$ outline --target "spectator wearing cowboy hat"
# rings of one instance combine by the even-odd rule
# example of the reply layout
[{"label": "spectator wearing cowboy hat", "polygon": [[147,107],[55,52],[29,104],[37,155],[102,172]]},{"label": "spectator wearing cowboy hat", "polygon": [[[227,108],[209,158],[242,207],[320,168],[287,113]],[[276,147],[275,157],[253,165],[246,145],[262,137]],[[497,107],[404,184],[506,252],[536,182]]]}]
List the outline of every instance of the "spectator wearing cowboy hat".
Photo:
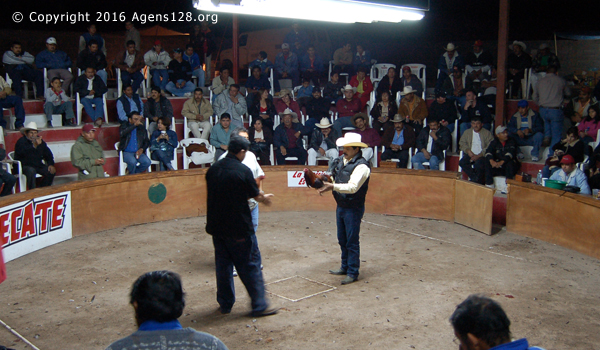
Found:
[{"label": "spectator wearing cowboy hat", "polygon": [[418,151],[412,159],[413,168],[422,170],[424,167],[422,163],[429,162],[430,170],[439,170],[439,164],[444,161],[444,151],[451,145],[452,137],[450,131],[445,127],[440,124],[438,120],[430,119],[427,126],[421,130],[416,140],[416,146]]},{"label": "spectator wearing cowboy hat", "polygon": [[551,52],[548,44],[542,43],[539,47],[538,53],[536,55],[532,60],[532,66],[533,70],[537,73],[541,72],[545,72],[549,66],[556,66],[558,71],[561,68],[559,59],[555,54]]},{"label": "spectator wearing cowboy hat", "polygon": [[316,128],[312,133],[311,137],[310,146],[308,150],[308,166],[317,165],[317,157],[325,157],[329,158],[329,162],[338,157],[339,153],[336,143],[338,136],[332,128],[332,125],[327,118],[322,118],[320,123],[315,124]]},{"label": "spectator wearing cowboy hat", "polygon": [[382,162],[383,160],[399,159],[397,166],[399,168],[407,168],[409,157],[409,149],[415,146],[416,136],[413,128],[405,124],[405,119],[400,116],[397,113],[391,121],[393,123],[394,127],[385,130],[381,143],[386,148],[381,157]]},{"label": "spectator wearing cowboy hat", "polygon": [[452,43],[448,43],[444,49],[446,51],[440,58],[438,62],[438,67],[439,73],[436,88],[441,89],[446,78],[451,72],[454,66],[458,66],[460,69],[464,69],[463,57],[459,55],[456,51],[457,47]]},{"label": "spectator wearing cowboy hat", "polygon": [[165,94],[167,84],[169,80],[169,76],[167,68],[171,60],[170,54],[162,48],[160,40],[155,40],[153,48],[146,52],[144,56],[145,64],[149,67],[153,85],[159,87],[162,94]]},{"label": "spectator wearing cowboy hat", "polygon": [[468,53],[465,57],[465,67],[466,73],[470,78],[471,80],[479,82],[482,81],[485,73],[490,71],[491,67],[494,63],[492,55],[487,51],[483,49],[483,42],[480,40],[476,40],[473,46],[473,51]]},{"label": "spectator wearing cowboy hat", "polygon": [[344,127],[353,127],[351,117],[360,112],[362,108],[361,102],[355,95],[357,89],[348,84],[341,90],[344,95],[344,99],[339,100],[336,104],[338,114],[338,118],[334,123],[333,128],[337,131],[338,135],[342,135],[342,131]]},{"label": "spectator wearing cowboy hat", "polygon": [[[523,42],[515,40],[509,48],[513,50],[507,57],[507,78],[512,87],[512,94],[511,98],[516,99],[518,91],[521,87],[521,81],[524,77],[524,70],[532,67],[532,59],[530,55],[525,52],[526,46]],[[522,96],[525,96],[524,91]]]},{"label": "spectator wearing cowboy hat", "polygon": [[402,97],[398,111],[401,117],[405,119],[406,124],[412,127],[418,135],[423,127],[423,122],[428,116],[428,111],[426,103],[420,96],[416,95],[416,91],[410,86],[405,87],[401,93]]},{"label": "spectator wearing cowboy hat", "polygon": [[[412,74],[411,68],[408,66],[404,66],[402,69],[402,77],[400,81],[401,82],[400,86],[403,88],[409,86],[411,86],[413,90],[417,95],[422,96],[423,94],[423,86],[421,81],[416,75]],[[394,93],[392,96],[394,99],[396,96]]]},{"label": "spectator wearing cowboy hat", "polygon": [[279,94],[280,98],[276,100],[275,104],[275,108],[278,114],[283,113],[287,108],[294,112],[295,116],[293,122],[295,123],[299,122],[297,117],[301,112],[298,103],[293,99],[290,91],[286,89],[282,89]]},{"label": "spectator wearing cowboy hat", "polygon": [[27,185],[28,189],[32,189],[36,188],[36,174],[40,174],[42,178],[40,187],[51,186],[56,172],[54,165],[54,157],[52,152],[46,143],[38,133],[38,129],[35,122],[30,122],[25,127],[20,130],[23,135],[15,144],[15,159],[21,162],[23,173],[27,179]]},{"label": "spectator wearing cowboy hat", "polygon": [[580,189],[579,193],[582,194],[590,195],[591,191],[585,174],[578,168],[572,155],[567,154],[563,156],[560,162],[561,170],[555,172],[551,175],[550,180],[563,181],[567,183],[567,186],[572,186],[577,187]]},{"label": "spectator wearing cowboy hat", "polygon": [[369,127],[368,120],[368,116],[364,113],[358,113],[352,117],[352,123],[356,128],[353,132],[361,135],[361,139],[363,143],[367,144],[368,147],[362,149],[363,158],[370,161],[374,154],[374,147],[381,146],[381,138],[377,130]]},{"label": "spectator wearing cowboy hat", "polygon": [[275,153],[277,161],[277,165],[285,165],[285,157],[297,157],[298,161],[298,164],[302,165],[306,163],[307,154],[301,138],[303,126],[299,123],[293,123],[292,120],[297,118],[297,114],[287,108],[283,113],[280,114],[282,123],[277,126],[274,133],[274,139],[273,143],[275,148]]},{"label": "spectator wearing cowboy hat", "polygon": [[329,169],[331,171],[333,183],[327,182],[318,190],[320,194],[328,191],[332,191],[337,204],[336,213],[338,242],[341,249],[341,267],[334,270],[328,270],[331,275],[347,275],[340,283],[344,285],[357,281],[359,275],[360,259],[360,252],[359,237],[361,220],[365,210],[364,205],[369,183],[370,173],[369,162],[362,157],[361,149],[366,148],[366,144],[361,141],[361,135],[354,133],[347,133],[344,137],[337,139],[336,145],[343,148],[343,156],[334,159],[331,163]]},{"label": "spectator wearing cowboy hat", "polygon": [[92,124],[85,124],[80,135],[73,146],[72,146],[70,155],[73,166],[79,170],[78,175],[78,180],[84,180],[98,178],[102,178],[107,176],[103,168],[106,161],[104,157],[102,148],[98,141],[95,138],[95,134],[96,130]]},{"label": "spectator wearing cowboy hat", "polygon": [[498,126],[495,130],[496,137],[486,149],[485,157],[487,161],[485,163],[485,186],[494,189],[493,176],[504,176],[508,179],[513,179],[518,170],[519,166],[517,158],[518,147],[516,141],[508,136],[507,128],[504,126]]}]

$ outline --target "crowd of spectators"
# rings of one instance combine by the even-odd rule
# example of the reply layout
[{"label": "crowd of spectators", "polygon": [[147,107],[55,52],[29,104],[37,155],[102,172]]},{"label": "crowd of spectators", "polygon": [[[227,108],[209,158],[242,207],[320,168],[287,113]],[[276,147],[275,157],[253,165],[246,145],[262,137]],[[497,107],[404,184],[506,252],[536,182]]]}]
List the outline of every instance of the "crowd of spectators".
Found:
[{"label": "crowd of spectators", "polygon": [[[448,43],[439,59],[435,98],[429,107],[423,98],[425,86],[407,65],[401,68],[399,77],[394,67],[389,68],[381,79],[371,81],[372,54],[361,44],[346,43],[333,53],[331,74],[324,82],[325,62],[300,26],[294,23],[273,63],[263,50],[250,65],[250,74],[243,89],[232,77],[230,65],[220,67],[218,76],[208,81],[210,65],[207,61],[214,46],[214,37],[205,24],[195,26],[185,49],[176,48],[170,53],[164,50],[159,40],[143,55],[139,35],[132,23],[127,23],[123,50],[116,55],[113,61],[120,74],[122,90],[117,102],[117,113],[121,128],[121,147],[129,173],[146,171],[151,159],[161,160],[159,169],[172,170],[163,153],[171,156],[178,140],[170,127],[175,113],[167,95],[187,97],[181,112],[193,137],[206,140],[215,150],[215,159],[226,150],[231,130],[248,123],[256,137],[250,139],[262,165],[285,164],[287,158],[312,165],[332,157],[331,143],[351,129],[361,134],[369,147],[362,151],[366,158],[379,157],[374,154],[376,147],[381,153],[381,161],[394,160],[402,167],[438,169],[451,145],[454,133],[463,154],[459,164],[470,180],[490,185],[490,177],[497,175],[513,178],[524,158],[520,146],[532,146],[531,157],[532,162],[546,161],[542,176],[549,179],[561,166],[562,157],[570,151],[577,165],[587,160],[582,172],[590,179],[599,174],[595,161],[600,150],[592,148],[600,128],[600,110],[590,88],[585,87],[563,108],[566,90],[565,80],[556,74],[561,63],[545,44],[533,58],[526,52],[526,45],[519,41],[513,42],[507,64],[512,93],[516,95],[522,87],[514,82],[523,77],[525,69],[532,69],[536,80],[532,97],[540,109],[536,112],[525,99],[518,102],[518,110],[505,126],[498,125],[493,131],[493,107],[496,91],[496,66],[491,53],[483,49],[483,43],[477,39],[467,54],[461,56],[455,43]],[[81,74],[74,75],[70,69],[73,62],[57,45],[57,40],[51,37],[46,40],[46,49],[35,56],[25,51],[19,42],[14,42],[2,58],[13,86],[0,77],[0,105],[14,108],[15,128],[24,128],[23,90],[21,80],[36,84],[37,98],[45,99],[44,109],[48,127],[52,127],[52,114],[64,114],[64,126],[76,125],[72,98],[78,98],[97,129],[103,124],[107,73],[106,45],[93,24],[79,40],[80,52],[75,63]],[[147,96],[139,96],[145,66],[153,79]],[[279,79],[291,79],[294,90],[280,89]],[[543,147],[550,147],[548,159],[541,159]],[[565,131],[577,127],[577,135]],[[211,96],[205,95],[205,80]],[[72,79],[74,96],[69,96]]]}]

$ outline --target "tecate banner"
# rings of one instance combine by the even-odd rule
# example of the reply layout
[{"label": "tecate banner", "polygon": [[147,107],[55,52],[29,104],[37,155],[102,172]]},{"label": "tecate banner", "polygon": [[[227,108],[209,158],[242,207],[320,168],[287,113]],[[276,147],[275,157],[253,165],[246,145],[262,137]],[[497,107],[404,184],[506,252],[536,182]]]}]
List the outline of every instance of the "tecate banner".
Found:
[{"label": "tecate banner", "polygon": [[33,199],[0,208],[0,238],[5,262],[7,262],[46,247],[72,238],[71,197],[71,192],[67,191]]}]

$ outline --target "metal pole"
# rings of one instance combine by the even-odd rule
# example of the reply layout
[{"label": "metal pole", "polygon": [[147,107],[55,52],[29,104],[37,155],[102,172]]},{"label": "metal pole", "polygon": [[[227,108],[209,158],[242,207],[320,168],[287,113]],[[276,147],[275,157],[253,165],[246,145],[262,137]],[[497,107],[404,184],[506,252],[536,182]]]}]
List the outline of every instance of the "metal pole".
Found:
[{"label": "metal pole", "polygon": [[237,84],[239,82],[238,78],[239,74],[239,45],[238,41],[239,37],[238,28],[238,15],[234,13],[233,18],[233,34],[232,32],[233,38],[233,78]]},{"label": "metal pole", "polygon": [[504,125],[505,115],[505,105],[506,75],[506,65],[508,41],[509,19],[509,4],[510,0],[500,0],[499,15],[499,26],[498,49],[497,78],[496,114],[495,119],[495,126]]}]

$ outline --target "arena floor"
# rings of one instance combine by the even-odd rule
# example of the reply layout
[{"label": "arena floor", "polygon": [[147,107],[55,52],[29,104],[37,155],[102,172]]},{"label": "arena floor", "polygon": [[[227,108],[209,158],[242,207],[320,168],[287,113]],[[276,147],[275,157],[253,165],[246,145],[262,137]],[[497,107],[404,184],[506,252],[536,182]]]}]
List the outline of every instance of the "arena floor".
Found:
[{"label": "arena floor", "polygon": [[[482,293],[498,300],[508,313],[514,338],[527,337],[531,344],[550,349],[596,349],[600,342],[599,261],[561,247],[501,231],[490,237],[459,225],[439,221],[373,214],[364,215],[361,234],[361,274],[358,282],[345,286],[339,284],[341,277],[328,274],[327,269],[340,267],[334,212],[289,212],[261,214],[258,236],[271,301],[282,308],[278,315],[256,319],[248,317],[249,299],[240,281],[236,278],[238,301],[229,315],[220,315],[217,310],[212,241],[204,231],[205,217],[141,225],[82,236],[28,255],[7,264],[8,280],[0,285],[0,318],[40,349],[103,349],[112,342],[135,331],[133,311],[128,304],[128,294],[132,283],[142,273],[153,270],[168,269],[181,274],[187,296],[187,306],[180,320],[182,324],[217,336],[231,349],[418,349],[455,348],[452,342],[454,336],[448,318],[458,303],[472,293]],[[4,328],[0,326],[0,344],[17,349],[31,349]]]}]

